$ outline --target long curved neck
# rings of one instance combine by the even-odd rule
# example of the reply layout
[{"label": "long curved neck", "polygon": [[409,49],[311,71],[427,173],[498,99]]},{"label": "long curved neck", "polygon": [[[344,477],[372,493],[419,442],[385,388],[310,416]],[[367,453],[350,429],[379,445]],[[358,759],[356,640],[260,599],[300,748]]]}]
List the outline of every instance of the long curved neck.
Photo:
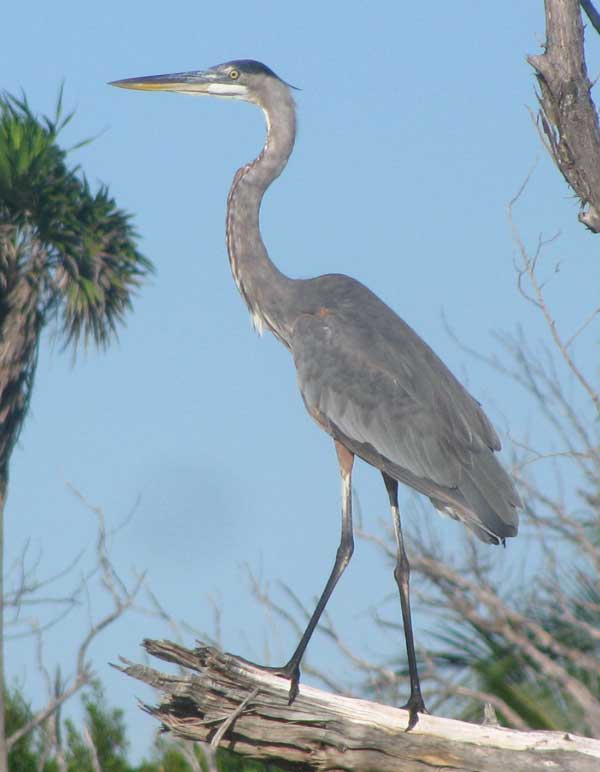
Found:
[{"label": "long curved neck", "polygon": [[281,273],[270,259],[260,234],[259,217],[261,202],[266,189],[282,172],[293,148],[296,130],[295,105],[287,87],[284,83],[268,104],[261,104],[266,117],[267,135],[263,150],[254,161],[238,170],[229,193],[227,213],[227,245],[232,273],[238,288],[250,311],[254,326],[260,333],[266,327],[272,330],[282,341],[286,342],[286,299],[289,295],[292,280]]}]

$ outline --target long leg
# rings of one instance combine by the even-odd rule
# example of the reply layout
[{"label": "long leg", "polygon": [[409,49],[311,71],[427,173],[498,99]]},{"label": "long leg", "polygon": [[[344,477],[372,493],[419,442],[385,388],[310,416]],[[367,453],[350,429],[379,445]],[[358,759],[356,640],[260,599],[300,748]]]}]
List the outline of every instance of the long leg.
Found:
[{"label": "long leg", "polygon": [[408,660],[411,691],[409,700],[404,707],[409,710],[409,720],[407,731],[413,728],[418,720],[418,713],[427,713],[422,696],[417,667],[410,608],[409,587],[410,568],[404,545],[398,503],[398,482],[382,472],[391,507],[397,546],[397,558],[394,570],[394,576],[399,589]]},{"label": "long leg", "polygon": [[336,440],[335,444],[340,468],[342,484],[342,514],[341,537],[333,568],[325,587],[303,635],[289,661],[285,666],[278,668],[264,668],[264,669],[290,679],[289,703],[291,704],[297,695],[300,675],[300,663],[310,639],[326,605],[339,579],[349,562],[354,550],[352,516],[351,477],[354,455]]}]

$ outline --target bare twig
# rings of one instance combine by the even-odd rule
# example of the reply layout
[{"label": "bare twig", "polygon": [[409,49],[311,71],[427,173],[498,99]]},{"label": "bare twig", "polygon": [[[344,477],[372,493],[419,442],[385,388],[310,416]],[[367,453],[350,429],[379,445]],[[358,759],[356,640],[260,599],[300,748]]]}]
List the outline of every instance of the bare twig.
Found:
[{"label": "bare twig", "polygon": [[82,731],[83,733],[84,740],[90,752],[90,759],[92,767],[93,772],[102,772],[97,750],[92,737],[89,731],[87,726],[84,726]]},{"label": "bare twig", "polygon": [[[27,723],[6,739],[9,750],[19,740],[57,715],[58,711],[65,702],[83,687],[91,682],[92,670],[87,661],[87,653],[92,642],[111,624],[131,608],[144,580],[143,576],[136,578],[131,587],[127,587],[117,574],[109,556],[105,520],[101,508],[90,506],[79,493],[80,498],[97,517],[96,565],[76,590],[77,596],[85,590],[90,577],[97,573],[102,587],[112,602],[112,608],[106,614],[96,621],[91,621],[89,629],[80,642],[75,653],[75,673],[69,684],[62,684],[59,675],[53,682],[43,661],[43,634],[46,626],[32,623],[31,633],[37,636],[37,649],[38,667],[46,681],[49,697],[47,704],[35,713]],[[48,725],[52,742],[58,743],[58,729],[56,721]],[[45,586],[46,582],[31,581],[27,586],[27,593]],[[24,603],[24,594],[20,593],[21,603]],[[66,571],[62,571],[55,576],[64,576]]]},{"label": "bare twig", "polygon": [[58,696],[51,700],[44,708],[39,711],[24,725],[6,739],[8,750],[17,742],[43,723],[65,702],[85,685],[89,683],[90,677],[89,671],[78,673],[71,685]]},{"label": "bare twig", "polygon": [[543,246],[550,242],[539,240],[536,252],[533,257],[529,256],[514,220],[513,213],[514,206],[523,192],[529,179],[529,174],[507,207],[508,218],[514,241],[518,248],[522,262],[522,266],[519,271],[519,288],[522,289],[521,278],[526,273],[534,292],[534,297],[529,296],[522,290],[524,296],[536,305],[542,313],[556,347],[565,362],[575,377],[579,382],[591,400],[596,409],[598,415],[600,418],[600,396],[580,370],[570,353],[559,332],[554,318],[550,311],[543,294],[543,289],[537,278],[536,267]]},{"label": "bare twig", "polygon": [[248,705],[259,693],[260,689],[257,686],[227,717],[222,723],[212,739],[210,743],[211,747],[217,748],[225,734],[238,717],[245,711]]}]

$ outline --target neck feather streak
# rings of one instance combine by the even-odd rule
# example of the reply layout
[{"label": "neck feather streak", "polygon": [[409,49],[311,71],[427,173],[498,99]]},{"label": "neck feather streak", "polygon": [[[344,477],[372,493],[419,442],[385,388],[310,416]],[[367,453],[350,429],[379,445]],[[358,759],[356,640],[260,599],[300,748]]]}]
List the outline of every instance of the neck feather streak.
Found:
[{"label": "neck feather streak", "polygon": [[270,259],[261,237],[259,221],[260,207],[265,192],[273,180],[279,176],[286,164],[293,147],[295,132],[295,111],[293,101],[286,86],[277,99],[276,106],[262,105],[267,121],[267,136],[264,148],[255,160],[238,170],[234,178],[228,198],[227,219],[227,246],[232,273],[237,286],[249,309],[254,326],[261,333],[266,326],[285,342],[286,336],[285,304],[284,299],[290,280],[280,272]]}]

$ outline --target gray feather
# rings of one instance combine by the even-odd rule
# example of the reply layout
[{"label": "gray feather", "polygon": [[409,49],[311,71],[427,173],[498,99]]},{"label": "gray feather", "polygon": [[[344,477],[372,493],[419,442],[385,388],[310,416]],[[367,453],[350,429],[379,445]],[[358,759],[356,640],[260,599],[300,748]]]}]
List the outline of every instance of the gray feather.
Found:
[{"label": "gray feather", "polygon": [[[501,448],[499,439],[480,406],[422,339],[387,306],[365,287],[349,277],[329,275],[302,283],[306,296],[311,296],[313,307],[298,316],[289,340],[297,370],[299,386],[308,409],[330,433],[357,454],[398,480],[429,496],[437,507],[460,519],[483,540],[496,542],[517,532],[519,497],[511,480],[493,453]],[[302,303],[302,292],[296,302]]]}]

